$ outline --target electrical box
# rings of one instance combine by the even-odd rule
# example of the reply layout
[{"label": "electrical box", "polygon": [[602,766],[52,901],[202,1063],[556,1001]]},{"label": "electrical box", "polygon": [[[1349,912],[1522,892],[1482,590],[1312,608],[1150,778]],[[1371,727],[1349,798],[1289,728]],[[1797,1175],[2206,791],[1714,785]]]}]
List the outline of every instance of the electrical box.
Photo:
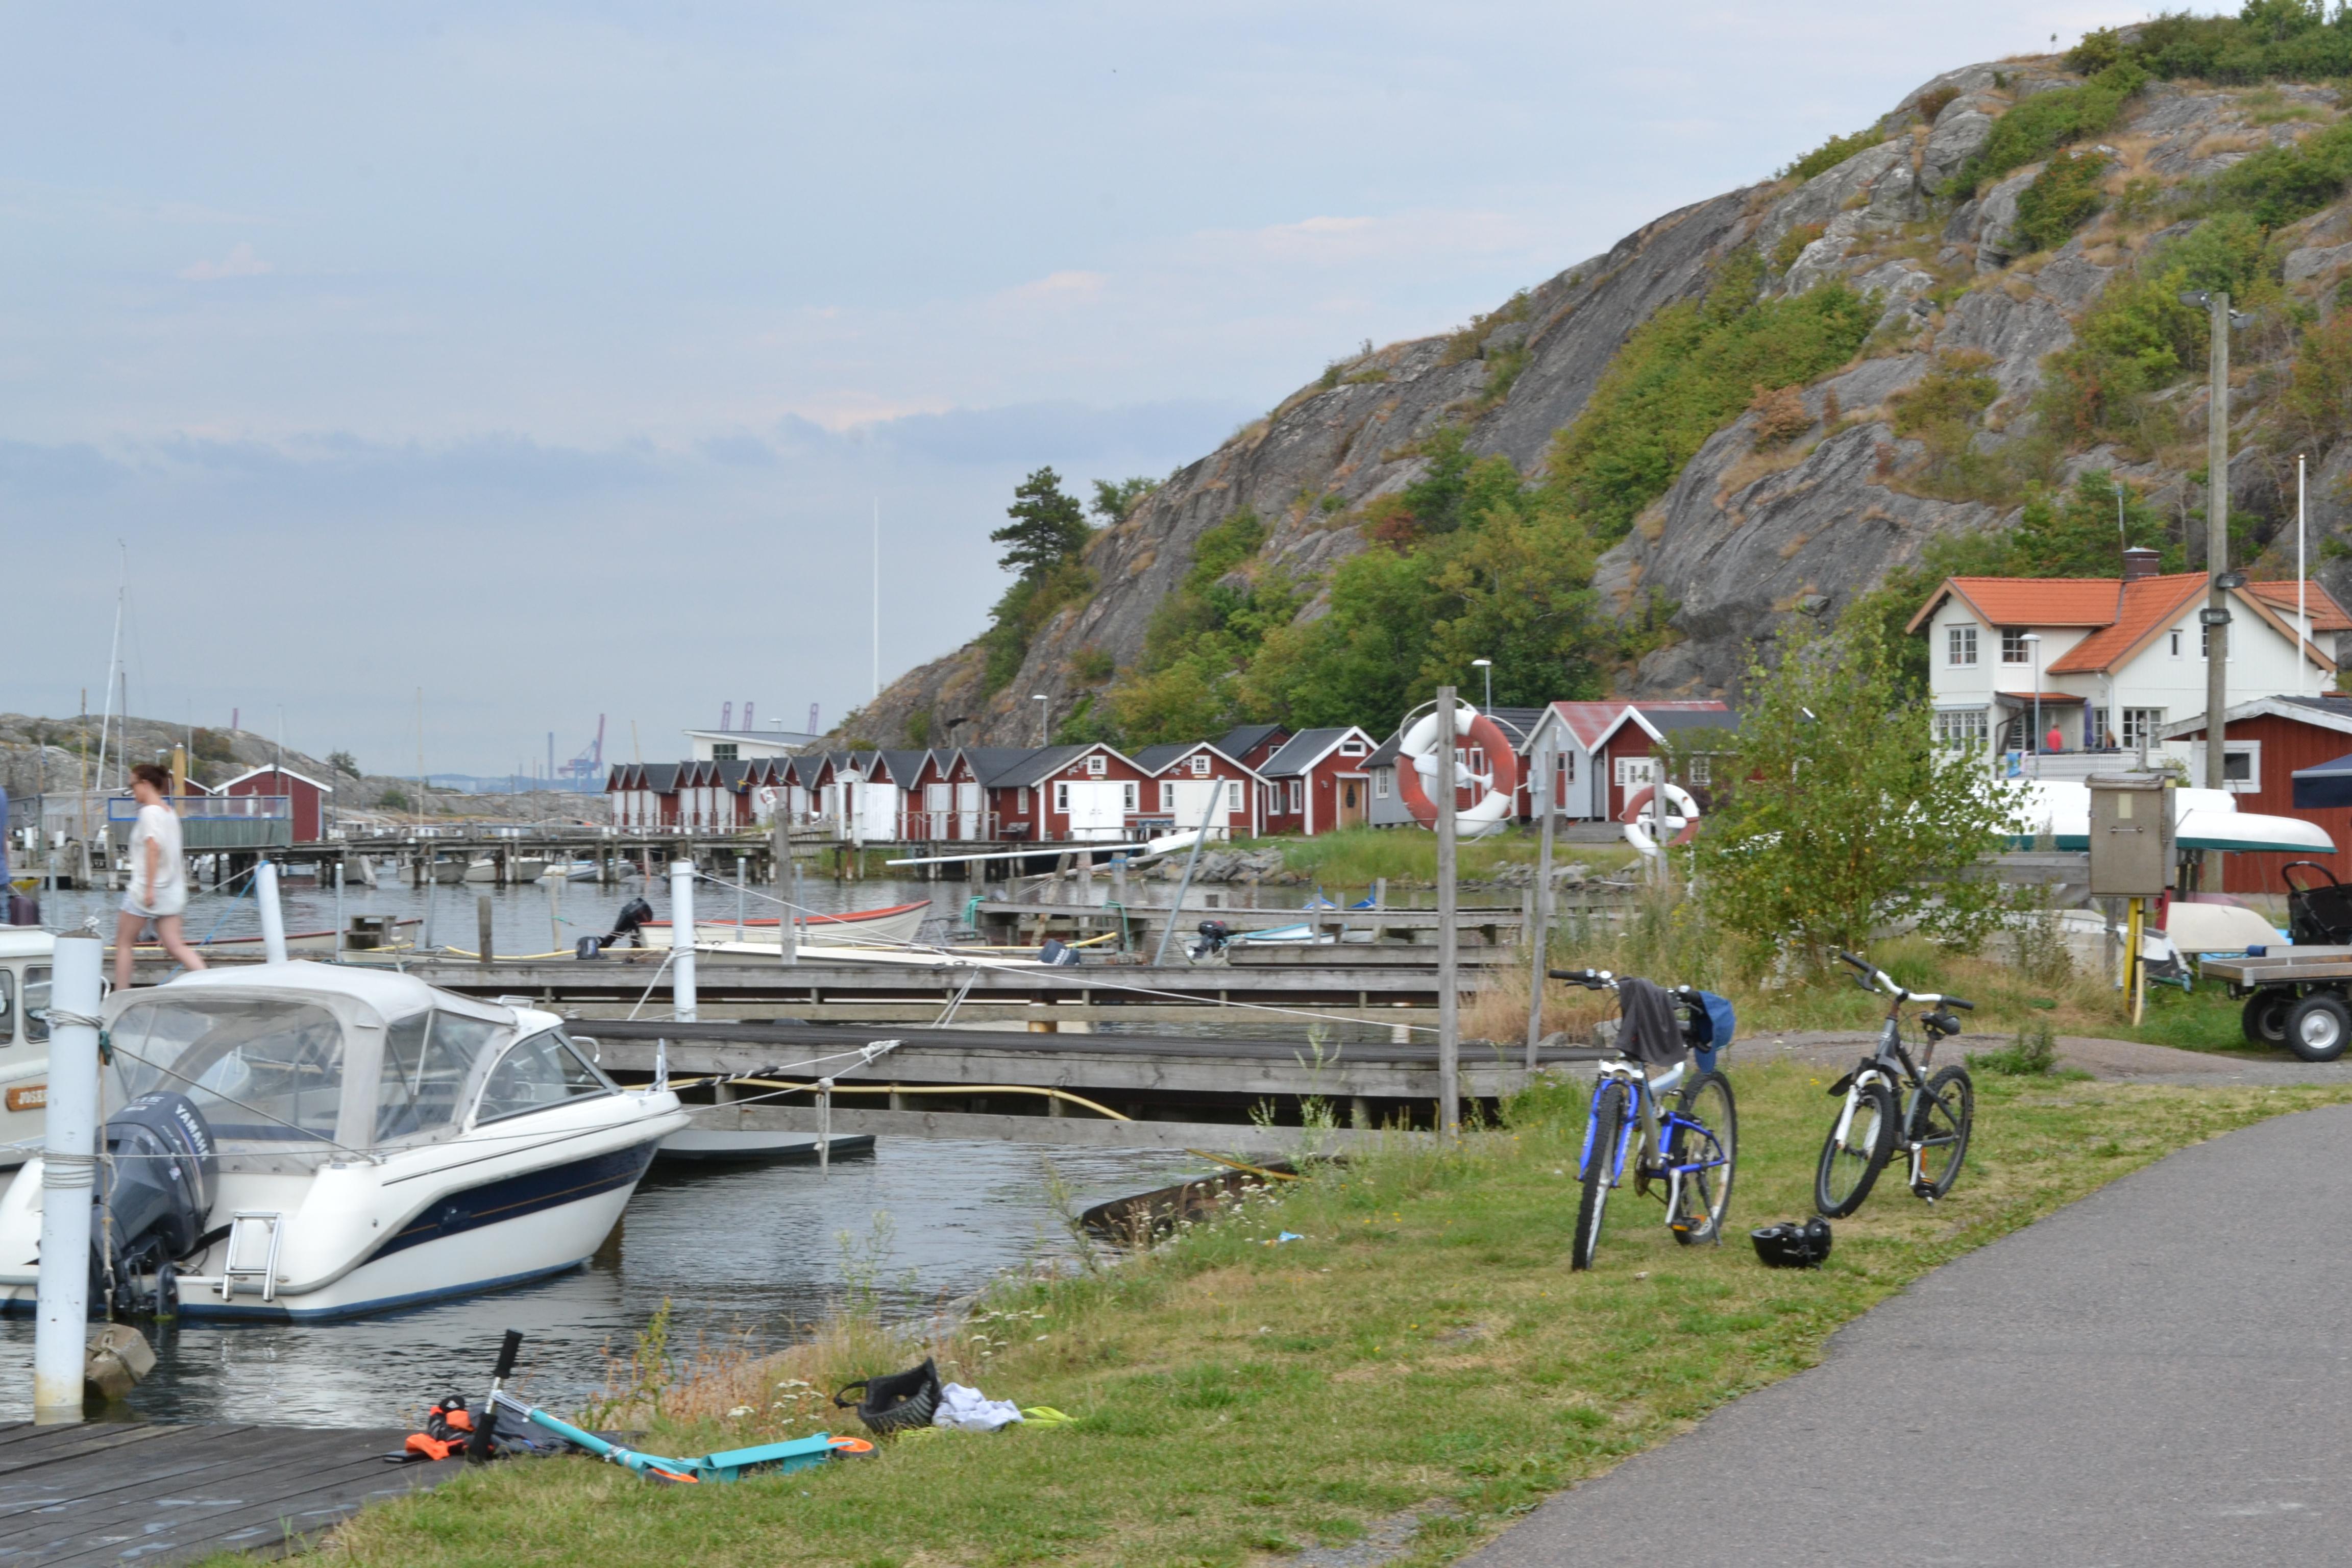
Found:
[{"label": "electrical box", "polygon": [[2163,893],[2170,883],[2177,853],[2171,798],[2161,777],[2149,774],[2094,775],[2087,780],[2090,802],[2089,824],[2090,895],[2151,898]]}]

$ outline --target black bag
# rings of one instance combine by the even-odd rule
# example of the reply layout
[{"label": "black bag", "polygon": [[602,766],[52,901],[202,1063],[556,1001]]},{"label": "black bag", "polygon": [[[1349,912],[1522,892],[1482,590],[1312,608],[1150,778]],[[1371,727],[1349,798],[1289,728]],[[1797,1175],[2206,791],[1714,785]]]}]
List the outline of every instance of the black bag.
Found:
[{"label": "black bag", "polygon": [[[918,1368],[884,1377],[854,1381],[835,1393],[835,1406],[853,1409],[862,1424],[870,1431],[881,1434],[929,1426],[938,1408],[941,1388],[933,1359],[929,1358]],[[854,1403],[848,1396],[855,1390],[864,1390],[862,1397]]]}]

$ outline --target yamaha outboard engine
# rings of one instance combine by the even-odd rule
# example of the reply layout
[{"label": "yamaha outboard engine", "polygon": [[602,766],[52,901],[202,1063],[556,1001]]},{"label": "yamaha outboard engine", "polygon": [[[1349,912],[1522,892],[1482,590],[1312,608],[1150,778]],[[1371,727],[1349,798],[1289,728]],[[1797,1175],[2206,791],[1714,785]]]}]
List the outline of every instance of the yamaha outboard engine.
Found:
[{"label": "yamaha outboard engine", "polygon": [[[117,1308],[126,1313],[148,1309],[159,1316],[171,1315],[177,1299],[173,1266],[194,1251],[204,1237],[217,1187],[218,1166],[213,1134],[201,1112],[186,1096],[161,1091],[140,1096],[107,1121],[103,1138],[110,1158],[92,1226],[93,1300],[110,1286]],[[142,1276],[153,1277],[152,1289],[143,1299],[137,1283]]]},{"label": "yamaha outboard engine", "polygon": [[1201,940],[1191,946],[1191,956],[1196,961],[1225,950],[1233,936],[1232,928],[1225,922],[1218,921],[1202,921],[1197,928]]}]

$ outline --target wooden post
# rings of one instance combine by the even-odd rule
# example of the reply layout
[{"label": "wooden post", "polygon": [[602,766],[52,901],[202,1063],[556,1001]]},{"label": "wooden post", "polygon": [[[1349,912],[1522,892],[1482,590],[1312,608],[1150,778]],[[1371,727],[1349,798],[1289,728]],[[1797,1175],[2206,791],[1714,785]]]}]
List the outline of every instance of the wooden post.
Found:
[{"label": "wooden post", "polygon": [[490,965],[494,961],[493,942],[493,898],[489,895],[478,895],[478,963],[486,966]]},{"label": "wooden post", "polygon": [[1440,994],[1438,1131],[1442,1138],[1450,1142],[1459,1137],[1458,1052],[1458,922],[1456,875],[1457,828],[1455,798],[1458,766],[1455,757],[1456,688],[1439,686],[1436,696],[1438,712],[1436,798],[1437,819],[1438,987]]},{"label": "wooden post", "polygon": [[1539,852],[1531,908],[1532,921],[1524,932],[1530,950],[1530,998],[1525,1066],[1529,1074],[1536,1070],[1542,1019],[1551,908],[1551,876],[1557,816],[1552,796],[1558,775],[1556,747],[1549,742],[1534,759],[1536,773],[1530,783],[1530,800],[1539,816]]}]

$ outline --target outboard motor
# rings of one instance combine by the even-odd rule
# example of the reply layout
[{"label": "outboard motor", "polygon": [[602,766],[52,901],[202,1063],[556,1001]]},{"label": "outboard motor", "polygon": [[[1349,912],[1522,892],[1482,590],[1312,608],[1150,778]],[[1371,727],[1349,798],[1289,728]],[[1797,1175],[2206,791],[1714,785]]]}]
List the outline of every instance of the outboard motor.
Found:
[{"label": "outboard motor", "polygon": [[[161,1091],[142,1095],[108,1121],[103,1136],[110,1161],[92,1224],[93,1298],[99,1300],[110,1282],[117,1309],[128,1312],[148,1310],[159,1317],[172,1314],[177,1301],[173,1266],[194,1251],[204,1237],[217,1187],[218,1167],[214,1137],[202,1113],[186,1096]],[[142,1301],[136,1281],[151,1274],[154,1280],[152,1295]]]},{"label": "outboard motor", "polygon": [[600,947],[615,946],[625,936],[632,947],[644,947],[642,925],[654,918],[655,911],[650,904],[641,898],[635,898],[625,904],[618,914],[614,930],[601,940]]},{"label": "outboard motor", "polygon": [[1191,956],[1196,960],[1224,951],[1233,935],[1232,929],[1225,921],[1204,920],[1196,927],[1201,940],[1191,946]]}]

